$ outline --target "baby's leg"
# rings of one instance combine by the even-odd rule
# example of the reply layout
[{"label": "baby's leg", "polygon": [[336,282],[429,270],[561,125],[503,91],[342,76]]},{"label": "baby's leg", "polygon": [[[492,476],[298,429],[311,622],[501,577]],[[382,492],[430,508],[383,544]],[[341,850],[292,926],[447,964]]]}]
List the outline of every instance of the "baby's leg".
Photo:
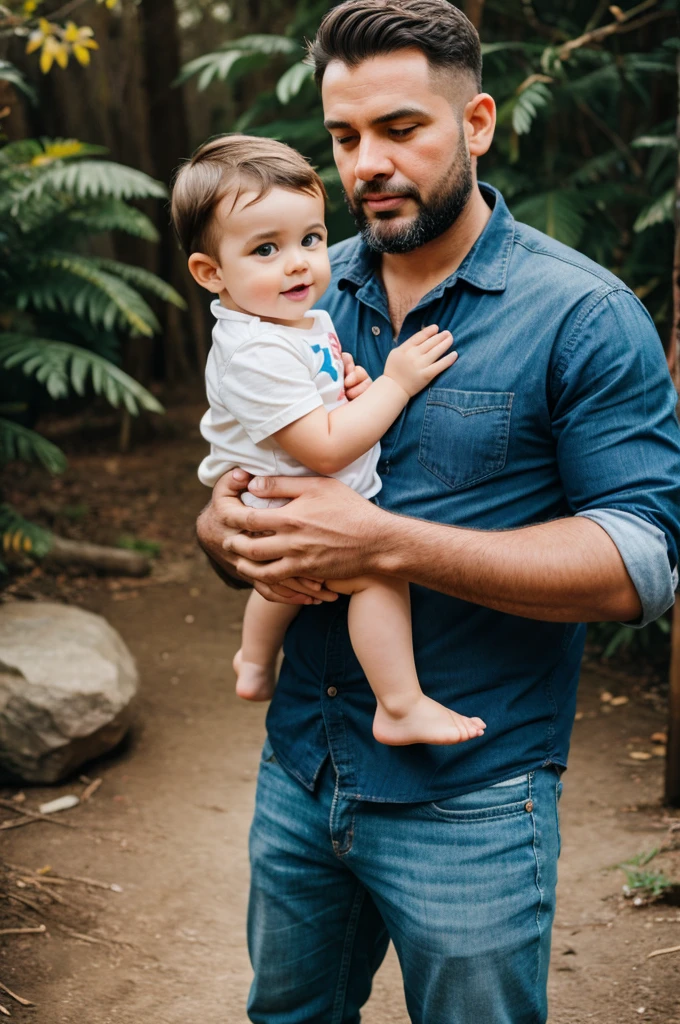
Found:
[{"label": "baby's leg", "polygon": [[350,636],[354,650],[378,701],[373,730],[376,740],[389,745],[405,745],[414,743],[453,744],[481,736],[486,724],[479,718],[468,718],[449,709],[426,696],[421,689],[414,661],[409,589],[406,582],[386,577],[366,576],[342,581],[327,581],[326,586],[341,593],[351,593],[348,621]]},{"label": "baby's leg", "polygon": [[233,666],[237,675],[236,694],[244,699],[255,701],[271,700],[275,686],[276,659],[283,643],[286,630],[299,610],[299,606],[271,603],[254,590],[248,600],[244,616],[241,648],[234,657]]}]

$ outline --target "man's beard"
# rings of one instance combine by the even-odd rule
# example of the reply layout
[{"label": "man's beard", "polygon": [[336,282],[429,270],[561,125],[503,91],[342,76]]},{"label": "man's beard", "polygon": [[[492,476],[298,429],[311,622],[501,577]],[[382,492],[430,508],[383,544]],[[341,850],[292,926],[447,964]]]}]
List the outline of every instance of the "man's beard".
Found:
[{"label": "man's beard", "polygon": [[[400,189],[379,181],[363,182],[351,199],[346,195],[346,201],[364,241],[371,250],[377,253],[398,254],[408,253],[438,238],[454,224],[464,209],[472,192],[473,182],[471,162],[462,139],[455,160],[440,182],[431,190],[432,200],[425,202],[414,184]],[[389,230],[388,223],[398,215],[393,211],[378,213],[372,221],[368,220],[361,199],[364,194],[409,196],[417,203],[418,211],[414,219],[400,228]]]}]

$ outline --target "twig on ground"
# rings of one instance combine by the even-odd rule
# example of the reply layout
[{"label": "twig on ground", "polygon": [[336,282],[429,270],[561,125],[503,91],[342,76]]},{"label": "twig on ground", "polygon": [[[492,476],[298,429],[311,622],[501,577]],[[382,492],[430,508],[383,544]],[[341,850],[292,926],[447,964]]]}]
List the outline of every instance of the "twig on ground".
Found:
[{"label": "twig on ground", "polygon": [[22,817],[17,819],[11,820],[8,819],[0,824],[0,830],[7,830],[24,826],[25,825],[36,823],[37,819],[30,817]]},{"label": "twig on ground", "polygon": [[134,945],[127,941],[114,938],[101,938],[78,932],[58,923],[58,927],[66,934],[72,937],[86,942],[98,944],[114,944],[123,946],[134,949]]},{"label": "twig on ground", "polygon": [[18,995],[11,990],[0,981],[0,990],[4,991],[8,995],[23,1006],[31,1006],[36,1005],[31,1002]]},{"label": "twig on ground", "polygon": [[[48,815],[44,815],[39,812],[32,811],[22,806],[18,806],[14,802],[0,798],[0,806],[11,810],[20,815],[37,820],[44,820],[56,826],[79,830],[80,826],[58,820]],[[5,825],[0,827],[8,827]]]},{"label": "twig on ground", "polygon": [[0,929],[0,935],[21,934],[41,934],[46,932],[46,926],[43,924],[37,927],[13,928]]},{"label": "twig on ground", "polygon": [[89,800],[101,785],[104,779],[100,778],[97,778],[90,783],[82,793],[80,798],[81,802],[85,802]]},{"label": "twig on ground", "polygon": [[121,887],[113,883],[109,883],[81,876],[66,876],[62,874],[52,873],[51,867],[49,870],[41,869],[35,871],[29,868],[5,862],[9,868],[21,873],[22,875],[37,876],[40,882],[44,882],[58,885],[71,883],[75,883],[116,892],[122,891]]},{"label": "twig on ground", "polygon": [[659,949],[653,951],[647,955],[647,959],[662,955],[675,953],[676,952],[680,952],[680,945],[675,945],[677,946]]},{"label": "twig on ground", "polygon": [[14,893],[8,893],[7,898],[24,904],[36,912],[42,913],[44,908],[30,900],[25,896]]},{"label": "twig on ground", "polygon": [[9,1010],[1,1004],[0,1005],[0,1013],[1,1013],[6,1016],[11,1016],[11,1014]]}]

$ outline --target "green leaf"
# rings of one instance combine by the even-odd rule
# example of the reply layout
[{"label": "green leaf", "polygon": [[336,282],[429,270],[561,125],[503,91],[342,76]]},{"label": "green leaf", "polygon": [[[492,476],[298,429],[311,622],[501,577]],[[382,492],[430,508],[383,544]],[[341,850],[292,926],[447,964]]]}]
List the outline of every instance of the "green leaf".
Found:
[{"label": "green leaf", "polygon": [[5,60],[0,60],[0,80],[4,80],[12,85],[34,104],[37,104],[37,94],[34,88],[30,85],[21,71],[16,66]]},{"label": "green leaf", "polygon": [[276,87],[276,94],[281,104],[288,104],[293,97],[297,96],[305,84],[313,79],[314,70],[312,66],[304,62],[298,62],[290,67],[281,77],[278,81]]},{"label": "green leaf", "polygon": [[80,199],[102,196],[118,199],[149,198],[167,198],[166,186],[140,171],[112,162],[100,160],[81,160],[71,163],[57,162],[38,168],[39,173],[29,184],[14,194],[13,209],[16,213],[22,205],[46,191],[70,193]]},{"label": "green leaf", "polygon": [[0,366],[8,369],[19,368],[28,376],[51,381],[53,397],[64,398],[72,391],[82,394],[89,376],[93,393],[103,395],[114,407],[123,401],[131,413],[136,415],[141,409],[162,414],[163,408],[154,396],[122,370],[99,355],[68,343],[16,334],[0,334]]},{"label": "green leaf", "polygon": [[187,308],[185,300],[172,286],[156,275],[143,268],[109,259],[93,259],[92,262],[105,271],[137,287],[147,291],[164,301],[173,304],[182,310]]},{"label": "green leaf", "polygon": [[56,445],[42,437],[36,432],[10,420],[0,418],[0,465],[17,460],[29,463],[37,463],[41,465],[50,473],[55,475],[64,472],[67,466],[67,460],[63,453]]},{"label": "green leaf", "polygon": [[513,215],[517,218],[571,247],[577,247],[586,226],[585,214],[586,200],[575,191],[562,190],[545,192],[535,196],[521,200],[512,206]]},{"label": "green leaf", "polygon": [[517,135],[527,134],[530,130],[532,123],[540,109],[551,103],[552,95],[546,84],[541,82],[534,82],[526,88],[515,98],[512,110],[512,126]]},{"label": "green leaf", "polygon": [[646,207],[637,218],[633,226],[634,232],[639,233],[643,232],[651,227],[668,221],[672,222],[674,218],[675,196],[675,191],[672,187],[660,197]]}]

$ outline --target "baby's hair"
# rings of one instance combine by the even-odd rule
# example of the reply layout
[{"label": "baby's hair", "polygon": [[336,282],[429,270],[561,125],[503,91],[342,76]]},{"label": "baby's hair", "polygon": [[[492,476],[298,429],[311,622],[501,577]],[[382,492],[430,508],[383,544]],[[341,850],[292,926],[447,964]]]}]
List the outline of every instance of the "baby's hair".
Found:
[{"label": "baby's hair", "polygon": [[237,134],[226,134],[212,139],[198,148],[179,170],[172,185],[171,218],[179,240],[186,254],[202,252],[215,258],[217,251],[213,213],[217,205],[229,192],[234,191],[234,202],[243,191],[255,191],[254,204],[275,188],[318,194],[326,200],[326,191],[319,175],[303,156],[286,144],[271,139]]}]

